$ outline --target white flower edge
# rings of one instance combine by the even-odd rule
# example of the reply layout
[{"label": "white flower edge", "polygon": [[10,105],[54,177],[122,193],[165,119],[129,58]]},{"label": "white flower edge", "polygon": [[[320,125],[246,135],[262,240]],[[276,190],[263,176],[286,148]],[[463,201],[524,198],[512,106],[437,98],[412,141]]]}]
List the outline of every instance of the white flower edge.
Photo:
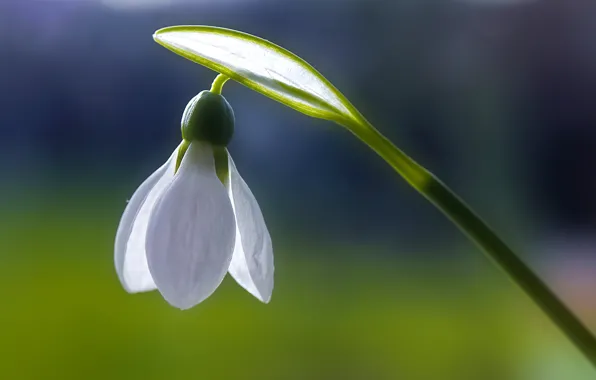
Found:
[{"label": "white flower edge", "polygon": [[145,238],[150,215],[157,200],[165,188],[170,184],[174,177],[176,159],[178,151],[178,146],[167,161],[144,181],[134,193],[127,205],[119,223],[115,241],[115,265],[118,276],[125,290],[130,293],[149,291],[157,289],[148,267],[145,249]]},{"label": "white flower edge", "polygon": [[254,196],[246,183],[240,175],[231,157],[228,152],[228,179],[227,184],[228,194],[231,201],[236,219],[236,241],[232,260],[228,271],[238,283],[258,299],[265,303],[270,302],[274,284],[274,266],[272,242],[260,208]]}]

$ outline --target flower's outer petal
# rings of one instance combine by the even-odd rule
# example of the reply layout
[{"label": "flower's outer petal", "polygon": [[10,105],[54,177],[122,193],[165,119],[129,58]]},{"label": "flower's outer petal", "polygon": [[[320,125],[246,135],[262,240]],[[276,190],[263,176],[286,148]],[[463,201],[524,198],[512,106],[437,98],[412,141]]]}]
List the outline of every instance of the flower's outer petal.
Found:
[{"label": "flower's outer petal", "polygon": [[260,208],[254,196],[247,185],[238,172],[232,159],[229,155],[229,170],[228,193],[233,205],[236,218],[236,241],[232,261],[230,265],[229,272],[238,283],[258,299],[267,304],[270,300],[274,283],[274,266],[272,242]]},{"label": "flower's outer petal", "polygon": [[118,276],[125,290],[131,293],[154,290],[156,287],[148,268],[144,244],[149,215],[156,201],[163,190],[167,187],[174,177],[174,169],[178,148],[176,148],[166,163],[159,168],[140,185],[131,198],[123,214],[117,231],[115,243],[115,265]]},{"label": "flower's outer petal", "polygon": [[233,210],[225,188],[216,175],[212,148],[209,144],[192,141],[173,181],[157,202],[150,219],[146,243],[147,258],[151,273],[159,291],[170,304],[181,309],[187,309],[201,302],[212,294],[224,278],[230,263],[233,251],[235,238],[235,222]]}]

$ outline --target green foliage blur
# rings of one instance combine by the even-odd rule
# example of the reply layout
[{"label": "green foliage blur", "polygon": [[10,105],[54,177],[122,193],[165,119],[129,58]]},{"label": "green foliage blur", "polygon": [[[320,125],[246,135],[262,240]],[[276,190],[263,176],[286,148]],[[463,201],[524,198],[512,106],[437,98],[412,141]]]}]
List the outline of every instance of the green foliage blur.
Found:
[{"label": "green foliage blur", "polygon": [[476,252],[454,260],[438,255],[433,259],[396,259],[379,253],[380,248],[331,245],[314,241],[298,242],[275,235],[276,261],[276,286],[271,304],[263,305],[228,278],[212,297],[192,310],[183,312],[169,306],[157,292],[129,296],[122,289],[113,268],[112,241],[125,200],[80,189],[76,195],[27,196],[28,204],[4,204],[5,215],[0,220],[0,252],[11,252],[0,257],[0,379],[463,379],[579,380],[593,378],[593,369],[526,297]]},{"label": "green foliage blur", "polygon": [[368,119],[403,150],[440,177],[489,222],[592,328],[596,328],[596,182],[593,175],[596,163],[596,61],[596,2],[577,0],[459,0],[455,1],[371,0],[226,1],[220,0],[0,0],[0,294],[0,380],[55,379],[209,379],[594,380],[596,372],[537,307],[425,200],[409,188],[392,169],[346,131],[330,123],[309,118],[234,83],[226,84],[225,95],[236,113],[236,131],[229,148],[239,169],[259,202],[273,238],[277,281],[270,305],[262,304],[227,277],[212,298],[184,313],[169,306],[157,292],[129,295],[121,288],[113,266],[113,242],[120,217],[136,186],[164,161],[180,141],[180,119],[188,100],[208,87],[216,74],[181,58],[154,43],[150,35],[163,26],[187,24],[216,25],[244,31],[269,39],[304,57],[337,86]]}]

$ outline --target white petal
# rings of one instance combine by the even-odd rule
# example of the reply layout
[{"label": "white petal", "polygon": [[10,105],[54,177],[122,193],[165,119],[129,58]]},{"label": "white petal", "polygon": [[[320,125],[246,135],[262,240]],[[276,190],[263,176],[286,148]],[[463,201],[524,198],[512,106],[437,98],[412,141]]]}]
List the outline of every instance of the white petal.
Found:
[{"label": "white petal", "polygon": [[172,305],[181,309],[187,309],[201,302],[213,293],[225,276],[232,256],[235,238],[235,221],[232,207],[225,188],[216,175],[212,148],[207,144],[192,141],[183,159],[179,170],[171,184],[158,201],[150,219],[146,244],[147,255],[150,271],[161,294]]},{"label": "white petal", "polygon": [[115,264],[117,273],[125,290],[132,293],[157,289],[148,268],[145,250],[145,238],[149,216],[157,199],[173,179],[178,148],[176,148],[166,163],[158,169],[140,185],[131,198],[123,214],[117,231],[115,245]]},{"label": "white petal", "polygon": [[272,244],[271,239],[258,203],[247,185],[238,172],[232,159],[229,155],[229,176],[228,191],[235,212],[237,228],[235,249],[229,271],[239,284],[260,300],[266,303],[270,301],[274,283],[274,266]]}]

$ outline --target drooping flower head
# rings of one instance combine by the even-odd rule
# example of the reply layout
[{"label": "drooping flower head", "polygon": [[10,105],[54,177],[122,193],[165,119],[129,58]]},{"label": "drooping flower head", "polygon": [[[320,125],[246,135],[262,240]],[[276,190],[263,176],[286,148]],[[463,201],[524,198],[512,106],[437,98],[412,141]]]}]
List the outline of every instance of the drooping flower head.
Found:
[{"label": "drooping flower head", "polygon": [[122,216],[117,232],[115,244],[115,266],[122,285],[130,293],[142,292],[157,289],[170,304],[181,309],[188,309],[203,301],[213,293],[228,272],[244,288],[264,303],[269,302],[273,287],[274,264],[271,239],[256,199],[240,175],[226,147],[233,135],[235,122],[233,110],[222,95],[204,90],[188,103],[182,119],[182,141],[166,162],[142,183],[132,196]]}]

